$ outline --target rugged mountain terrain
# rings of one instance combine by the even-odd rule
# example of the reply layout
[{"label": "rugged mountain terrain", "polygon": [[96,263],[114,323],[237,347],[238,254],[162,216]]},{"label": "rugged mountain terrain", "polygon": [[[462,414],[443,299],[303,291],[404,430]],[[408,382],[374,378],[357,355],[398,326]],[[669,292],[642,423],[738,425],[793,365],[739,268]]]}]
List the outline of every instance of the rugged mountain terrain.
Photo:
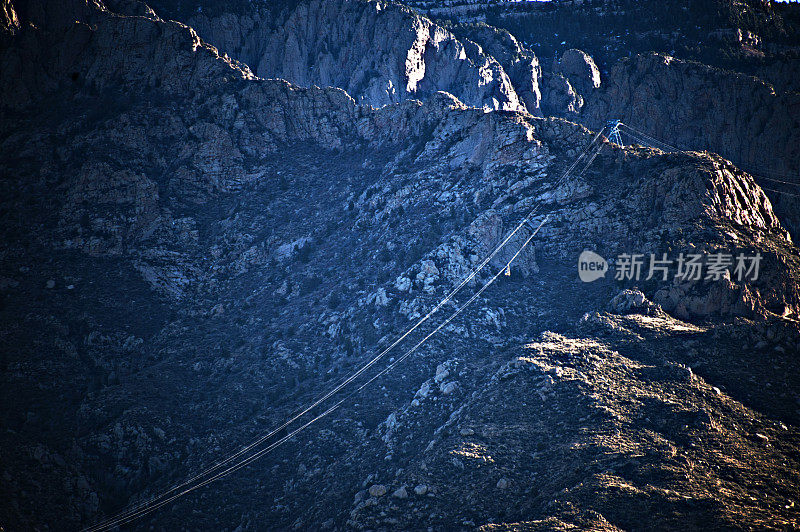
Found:
[{"label": "rugged mountain terrain", "polygon": [[[242,13],[224,13],[210,17],[201,11],[187,20],[202,36],[249,65],[260,77],[286,79],[302,86],[339,86],[361,102],[377,106],[413,98],[426,98],[441,90],[452,93],[467,105],[492,109],[518,110],[525,109],[507,75],[494,58],[472,43],[459,41],[448,31],[399,4],[376,2],[324,1],[299,2],[294,9],[277,12],[272,6],[250,8]],[[531,111],[538,110],[538,100],[533,100]]]},{"label": "rugged mountain terrain", "polygon": [[408,4],[438,20],[461,24],[466,18],[460,13],[458,4],[469,4],[470,22],[483,23],[510,31],[543,57],[551,58],[559,55],[564,49],[578,48],[590,51],[604,70],[608,70],[618,59],[641,53],[653,51],[761,77],[783,91],[798,91],[797,46],[800,12],[795,4],[756,0],[712,0],[701,2],[682,0],[597,0],[537,2],[523,2],[456,0],[445,2],[411,0]]},{"label": "rugged mountain terrain", "polygon": [[[427,98],[438,90],[449,91],[468,105],[496,109],[524,109],[535,115],[560,116],[596,129],[608,120],[619,118],[647,134],[681,149],[708,150],[721,154],[755,175],[793,236],[799,237],[797,188],[783,182],[800,183],[798,72],[800,29],[794,7],[766,7],[758,2],[735,5],[722,0],[703,6],[695,2],[584,2],[577,7],[567,1],[535,6],[472,2],[468,7],[496,25],[444,23],[447,30],[399,5],[345,1],[317,2],[307,0],[283,3],[212,6],[199,2],[160,2],[165,14],[184,16],[202,37],[252,67],[258,76],[283,78],[300,85],[338,86],[361,102],[377,106],[410,98]],[[416,5],[432,15],[459,21],[461,11],[448,12]],[[599,59],[599,68],[591,56],[570,46],[578,45]]]},{"label": "rugged mountain terrain", "polygon": [[586,125],[600,127],[611,115],[681,149],[710,149],[732,160],[755,175],[757,180],[765,187],[778,212],[795,236],[800,229],[799,206],[797,197],[800,169],[800,92],[776,92],[774,87],[756,78],[724,71],[698,63],[678,60],[668,56],[654,54],[640,56],[620,62],[605,79],[604,88],[592,93],[581,112]]},{"label": "rugged mountain terrain", "polygon": [[[800,10],[797,5],[773,2],[716,0],[709,2],[602,1],[529,3],[465,2],[474,19],[490,23],[484,33],[511,31],[516,38],[539,56],[544,69],[542,86],[544,114],[567,117],[593,128],[612,118],[620,118],[659,140],[684,149],[706,149],[719,153],[755,175],[796,239],[800,225],[796,183],[800,183],[800,159],[795,149],[800,85]],[[577,47],[590,53],[602,73],[602,85],[581,89],[587,76],[565,75],[558,66],[563,53]],[[458,22],[464,17],[434,2],[415,3],[424,13]]]},{"label": "rugged mountain terrain", "polygon": [[[406,93],[379,109],[341,90],[261,79],[178,22],[167,22],[138,2],[6,2],[1,54],[3,107],[0,129],[1,206],[0,307],[2,354],[0,527],[15,529],[79,529],[160,492],[261,435],[355,370],[434,307],[535,206],[536,214],[454,302],[459,305],[505,264],[542,221],[541,229],[505,275],[420,350],[327,417],[258,462],[133,523],[140,529],[376,529],[479,528],[488,529],[797,528],[800,501],[799,362],[800,258],[769,199],[751,176],[712,153],[670,153],[600,141],[595,164],[561,177],[596,134],[562,118],[540,118],[518,108],[486,112],[484,95],[467,105],[432,82],[421,102]],[[730,275],[699,282],[578,280],[575,261],[585,248],[611,259],[622,253],[762,253],[760,278],[741,281]],[[450,303],[361,381],[397,359],[455,308]],[[516,59],[483,45],[485,62],[503,70]],[[313,4],[336,14],[382,4],[354,2]],[[387,6],[390,15],[427,25],[404,9]],[[439,33],[454,48],[464,36],[457,30]],[[328,57],[351,57],[362,58],[345,48]]]}]

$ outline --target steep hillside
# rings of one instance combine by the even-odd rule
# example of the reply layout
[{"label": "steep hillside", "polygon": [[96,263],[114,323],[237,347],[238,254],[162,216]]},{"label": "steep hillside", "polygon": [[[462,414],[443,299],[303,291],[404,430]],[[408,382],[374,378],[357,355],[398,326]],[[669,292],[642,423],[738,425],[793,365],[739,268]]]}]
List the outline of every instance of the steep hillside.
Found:
[{"label": "steep hillside", "polygon": [[[493,24],[446,24],[446,30],[399,6],[356,1],[326,2],[298,1],[281,4],[230,6],[160,2],[158,8],[187,20],[207,40],[247,64],[261,77],[280,77],[300,85],[340,86],[360,102],[378,105],[410,98],[427,98],[438,90],[449,91],[468,105],[488,108],[525,109],[533,115],[560,116],[596,129],[610,119],[619,118],[646,133],[681,149],[708,150],[721,154],[754,174],[776,206],[776,211],[796,239],[800,233],[797,190],[800,155],[797,151],[798,111],[796,56],[800,51],[800,35],[793,7],[766,7],[757,2],[735,6],[726,1],[715,2],[711,7],[689,2],[605,2],[522,4],[472,2],[468,7]],[[415,5],[428,14],[442,16],[448,14],[431,6]],[[449,14],[450,20],[464,20],[458,9]]]},{"label": "steep hillside", "polygon": [[[355,371],[433,308],[527,216],[531,219],[456,297],[356,382],[358,386],[400,358],[520,252],[510,269],[429,342],[338,409],[261,460],[133,522],[134,529],[397,529],[422,528],[544,529],[582,527],[792,528],[798,524],[798,367],[800,296],[798,255],[768,198],[751,177],[717,155],[619,147],[578,124],[517,111],[484,111],[443,92],[378,108],[362,104],[343,90],[261,79],[202,41],[192,29],[131,4],[25,2],[3,35],[1,87],[9,92],[0,121],[0,230],[4,244],[0,256],[0,454],[0,526],[7,529],[78,529],[151,497],[252,441]],[[760,276],[740,278],[732,272],[699,280],[578,280],[577,257],[588,248],[618,264],[620,254],[762,254]],[[567,171],[585,149],[590,154]]]}]

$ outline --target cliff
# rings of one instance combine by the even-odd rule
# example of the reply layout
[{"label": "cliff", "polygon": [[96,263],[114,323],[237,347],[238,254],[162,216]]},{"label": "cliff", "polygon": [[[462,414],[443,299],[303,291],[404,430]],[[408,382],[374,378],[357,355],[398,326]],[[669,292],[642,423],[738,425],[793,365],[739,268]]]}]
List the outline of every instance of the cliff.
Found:
[{"label": "cliff", "polygon": [[194,15],[188,21],[202,37],[250,66],[260,77],[286,79],[300,86],[335,86],[344,89],[359,102],[379,106],[415,98],[427,98],[439,91],[451,92],[467,105],[490,109],[521,110],[525,108],[507,74],[493,57],[471,42],[461,42],[448,31],[403,6],[394,3],[341,0],[332,1],[310,0],[271,18],[272,11],[253,9],[238,13],[224,13],[216,16]]}]

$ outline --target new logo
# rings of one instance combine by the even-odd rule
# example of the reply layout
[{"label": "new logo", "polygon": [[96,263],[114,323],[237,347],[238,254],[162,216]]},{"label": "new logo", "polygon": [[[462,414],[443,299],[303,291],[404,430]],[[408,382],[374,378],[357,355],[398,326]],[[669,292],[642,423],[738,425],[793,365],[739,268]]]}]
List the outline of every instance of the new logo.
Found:
[{"label": "new logo", "polygon": [[588,283],[604,277],[609,268],[608,262],[602,257],[596,253],[591,251],[585,250],[580,255],[578,261],[578,271],[581,281]]}]

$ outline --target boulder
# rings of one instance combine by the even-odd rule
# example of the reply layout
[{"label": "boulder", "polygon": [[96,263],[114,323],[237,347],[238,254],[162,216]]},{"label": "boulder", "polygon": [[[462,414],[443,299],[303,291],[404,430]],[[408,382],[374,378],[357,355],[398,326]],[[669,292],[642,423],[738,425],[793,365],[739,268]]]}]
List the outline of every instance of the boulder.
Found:
[{"label": "boulder", "polygon": [[387,489],[385,485],[379,484],[373,484],[369,489],[369,495],[372,497],[381,497],[387,493]]},{"label": "boulder", "polygon": [[643,314],[652,314],[661,308],[647,299],[643,292],[635,288],[633,289],[626,289],[617,294],[609,303],[608,307],[610,311],[619,314],[630,314],[634,313]]},{"label": "boulder", "polygon": [[392,495],[393,497],[401,499],[404,499],[408,497],[408,493],[405,487],[406,486],[401,486],[401,487],[394,491]]}]

